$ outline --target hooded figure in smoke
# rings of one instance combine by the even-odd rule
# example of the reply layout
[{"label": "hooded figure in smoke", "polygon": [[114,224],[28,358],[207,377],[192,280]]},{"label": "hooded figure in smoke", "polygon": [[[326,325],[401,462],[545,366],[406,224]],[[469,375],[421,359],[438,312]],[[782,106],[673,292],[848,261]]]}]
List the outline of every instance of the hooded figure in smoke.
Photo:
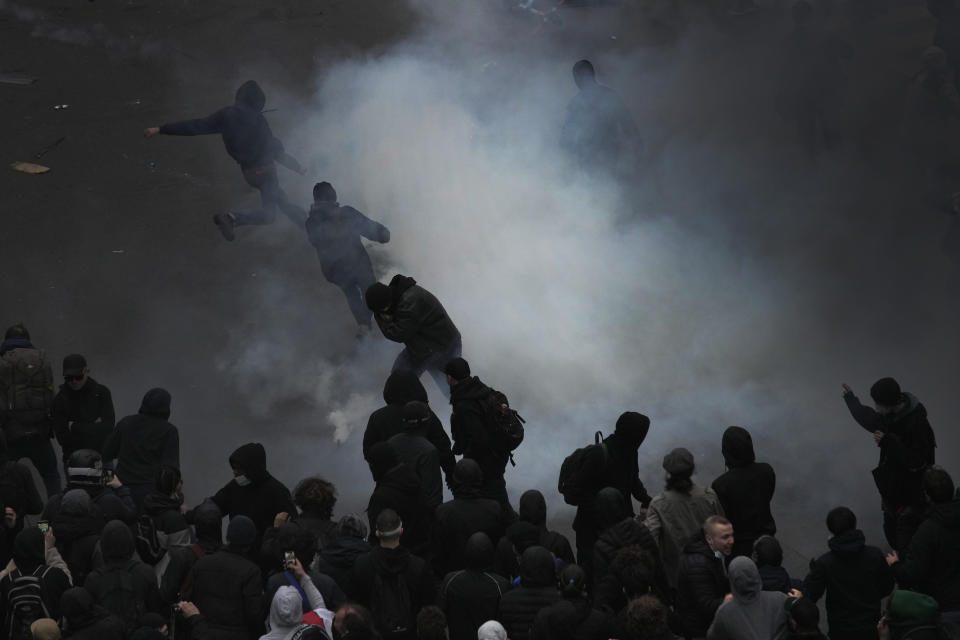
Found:
[{"label": "hooded figure in smoke", "polygon": [[463,547],[464,569],[447,574],[441,585],[438,600],[438,604],[448,618],[450,640],[474,640],[477,636],[477,630],[485,622],[496,618],[501,598],[511,588],[508,580],[502,576],[490,571],[494,558],[494,548],[489,536],[481,531],[470,536]]},{"label": "hooded figure in smoke", "polygon": [[234,104],[220,109],[207,117],[172,123],[146,129],[144,133],[147,138],[159,134],[185,136],[221,134],[226,151],[239,165],[248,184],[260,191],[262,208],[237,211],[214,215],[214,222],[228,241],[234,240],[234,227],[241,225],[260,225],[273,223],[277,207],[298,226],[304,221],[304,212],[289,202],[277,179],[275,162],[303,175],[299,162],[285,152],[281,142],[275,137],[262,113],[267,98],[257,82],[251,80],[238,87]]},{"label": "hooded figure in smoke", "polygon": [[720,606],[706,635],[707,640],[739,640],[747,638],[779,638],[785,632],[788,616],[784,605],[788,596],[782,592],[762,591],[762,581],[757,567],[751,559],[741,556],[731,561],[728,569],[728,573],[733,599]]},{"label": "hooded figure in smoke", "polygon": [[370,331],[372,314],[365,304],[364,293],[376,281],[369,256],[361,241],[361,237],[380,243],[387,243],[390,239],[390,231],[383,225],[370,219],[353,207],[340,205],[337,201],[337,193],[329,181],[315,184],[313,191],[314,201],[306,221],[306,229],[309,241],[316,250],[324,277],[331,283],[340,287],[347,299],[350,310],[363,333]]}]

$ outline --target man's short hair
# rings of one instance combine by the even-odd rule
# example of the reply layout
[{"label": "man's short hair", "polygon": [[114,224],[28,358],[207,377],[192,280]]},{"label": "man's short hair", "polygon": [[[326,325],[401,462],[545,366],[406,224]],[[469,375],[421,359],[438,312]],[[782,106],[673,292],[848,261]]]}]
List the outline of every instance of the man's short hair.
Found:
[{"label": "man's short hair", "polygon": [[402,530],[402,522],[399,514],[395,511],[389,508],[381,511],[376,520],[376,534],[379,540],[384,541],[394,540],[400,537]]},{"label": "man's short hair", "polygon": [[712,515],[706,519],[703,525],[703,533],[708,536],[712,535],[718,526],[726,526],[731,525],[731,522],[725,517],[718,515]]},{"label": "man's short hair", "polygon": [[18,323],[8,328],[5,333],[5,339],[12,339],[21,338],[29,340],[30,338],[29,332],[23,323]]},{"label": "man's short hair", "polygon": [[665,605],[655,596],[648,594],[635,599],[629,602],[625,611],[625,625],[628,638],[633,639],[666,637],[669,633],[668,618],[668,611]]},{"label": "man's short hair", "polygon": [[939,504],[950,502],[954,499],[954,483],[950,475],[942,467],[933,467],[925,471],[922,480],[922,486],[924,491],[934,504]]},{"label": "man's short hair", "polygon": [[430,605],[422,608],[418,614],[416,619],[418,640],[446,640],[448,637],[447,620],[443,611],[438,607],[434,605]]},{"label": "man's short hair", "polygon": [[828,529],[832,535],[836,536],[856,529],[857,525],[857,519],[852,510],[844,506],[840,506],[831,510],[828,514],[826,520],[826,524]]}]

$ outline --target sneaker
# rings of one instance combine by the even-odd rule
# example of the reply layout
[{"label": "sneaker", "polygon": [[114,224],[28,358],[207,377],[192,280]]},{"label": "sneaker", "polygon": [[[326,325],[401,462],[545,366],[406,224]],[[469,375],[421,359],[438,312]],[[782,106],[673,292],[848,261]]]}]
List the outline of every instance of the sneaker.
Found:
[{"label": "sneaker", "polygon": [[218,227],[224,238],[228,241],[233,241],[235,238],[233,217],[228,213],[222,213],[213,215],[213,222]]}]

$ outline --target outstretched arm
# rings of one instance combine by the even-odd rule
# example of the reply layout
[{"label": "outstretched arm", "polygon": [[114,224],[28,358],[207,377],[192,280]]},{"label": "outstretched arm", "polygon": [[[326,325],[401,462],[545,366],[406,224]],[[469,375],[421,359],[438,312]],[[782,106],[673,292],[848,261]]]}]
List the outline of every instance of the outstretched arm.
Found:
[{"label": "outstretched arm", "polygon": [[222,109],[206,117],[165,124],[159,127],[153,127],[147,128],[144,132],[145,137],[152,137],[157,134],[187,136],[202,135],[220,133],[222,129],[223,114],[224,110]]},{"label": "outstretched arm", "polygon": [[862,405],[857,397],[848,385],[844,384],[842,386],[843,392],[842,396],[852,416],[861,427],[872,433],[879,430],[883,430],[883,424],[880,416],[874,409]]}]

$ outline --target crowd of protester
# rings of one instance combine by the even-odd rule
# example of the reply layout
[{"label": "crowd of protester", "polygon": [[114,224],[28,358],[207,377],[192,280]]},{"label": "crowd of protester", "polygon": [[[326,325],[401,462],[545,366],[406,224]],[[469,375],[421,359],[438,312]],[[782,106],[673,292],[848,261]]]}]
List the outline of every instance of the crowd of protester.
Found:
[{"label": "crowd of protester", "polygon": [[[0,446],[0,541],[2,640],[76,638],[86,640],[313,640],[351,638],[486,640],[665,640],[676,637],[727,640],[920,640],[947,637],[960,617],[960,507],[950,474],[934,465],[935,439],[922,404],[888,377],[871,387],[872,408],[863,405],[845,384],[842,393],[853,418],[872,434],[881,454],[874,476],[882,499],[887,552],[868,544],[851,509],[839,505],[825,514],[829,546],[802,577],[787,574],[771,508],[776,488],[775,470],[757,459],[749,430],[734,425],[725,431],[719,448],[728,469],[707,487],[694,483],[695,458],[686,448],[673,449],[662,458],[667,484],[652,497],[640,480],[637,453],[651,426],[642,413],[624,411],[608,436],[570,454],[560,469],[558,490],[576,510],[574,541],[548,527],[547,501],[537,489],[523,492],[515,510],[505,490],[504,473],[514,442],[502,438],[507,398],[483,384],[461,357],[423,367],[448,384],[452,411],[450,435],[431,408],[417,373],[402,369],[391,373],[384,386],[385,406],[371,414],[361,448],[376,484],[365,514],[334,515],[338,495],[332,478],[307,477],[291,491],[269,472],[267,449],[260,443],[243,444],[228,456],[234,477],[212,496],[189,509],[184,506],[177,428],[170,422],[171,395],[163,389],[147,390],[138,413],[116,421],[109,389],[92,378],[85,357],[74,353],[63,359],[63,384],[54,392],[53,367],[46,351],[35,347],[25,326],[14,325],[0,345],[0,396],[3,400]],[[389,321],[390,291],[379,290],[369,306],[379,322]],[[47,499],[43,501],[23,458],[31,460],[44,481]],[[57,461],[51,438],[57,439],[64,456]],[[825,600],[826,622],[820,623],[820,601]],[[444,482],[453,496],[444,502]]]}]

